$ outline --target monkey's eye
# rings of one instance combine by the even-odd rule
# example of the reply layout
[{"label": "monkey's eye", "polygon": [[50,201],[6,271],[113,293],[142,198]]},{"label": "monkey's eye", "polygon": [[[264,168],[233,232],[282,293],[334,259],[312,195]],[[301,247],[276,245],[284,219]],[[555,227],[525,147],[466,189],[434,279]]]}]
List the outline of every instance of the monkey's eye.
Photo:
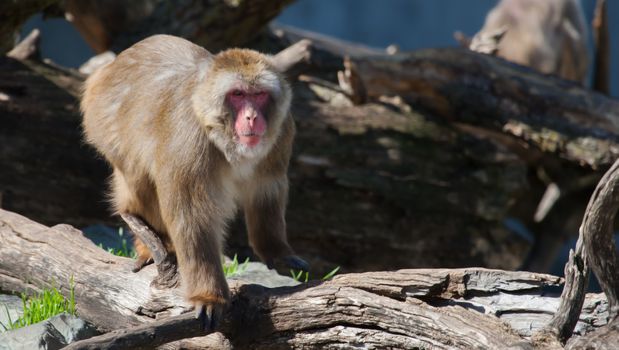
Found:
[{"label": "monkey's eye", "polygon": [[239,90],[233,90],[231,93],[231,95],[239,97],[244,95],[243,91]]}]

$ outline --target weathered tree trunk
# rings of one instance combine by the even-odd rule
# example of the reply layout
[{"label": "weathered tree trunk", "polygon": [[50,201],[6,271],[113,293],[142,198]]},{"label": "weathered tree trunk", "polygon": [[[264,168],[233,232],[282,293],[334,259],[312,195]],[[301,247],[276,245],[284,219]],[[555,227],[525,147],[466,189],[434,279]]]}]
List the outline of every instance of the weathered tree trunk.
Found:
[{"label": "weathered tree trunk", "polygon": [[[549,275],[470,268],[411,270],[340,275],[327,282],[314,282],[294,287],[270,289],[237,281],[231,283],[234,296],[220,331],[227,340],[216,334],[168,345],[167,349],[191,346],[204,349],[219,347],[229,342],[236,349],[334,348],[362,343],[371,349],[386,348],[506,348],[511,345],[528,343],[527,337],[546,323],[558,305],[558,298],[544,291],[544,287],[559,285],[561,279]],[[49,228],[14,213],[0,210],[0,291],[19,291],[48,287],[53,284],[67,294],[69,278],[74,279],[78,315],[105,331],[143,325],[187,310],[178,289],[157,289],[149,285],[157,270],[151,265],[136,273],[131,272],[132,263],[130,259],[114,256],[95,246],[77,230],[67,225],[59,225]],[[579,335],[605,324],[605,301],[596,295],[588,295],[577,329]],[[168,324],[192,324],[186,316],[170,320]],[[197,328],[194,335],[201,335]]]},{"label": "weathered tree trunk", "polygon": [[[437,49],[390,55],[352,57],[345,61],[344,86],[350,86],[351,100],[359,102],[385,100],[385,96],[397,96],[416,108],[461,130],[480,137],[487,137],[511,150],[527,163],[529,168],[530,197],[516,204],[511,214],[522,220],[537,236],[537,244],[527,265],[528,269],[545,271],[551,266],[554,257],[568,236],[576,233],[588,195],[600,176],[585,169],[605,169],[618,157],[619,133],[618,101],[590,91],[574,83],[551,76],[543,76],[527,68],[508,63],[502,60],[461,49]],[[534,193],[545,186],[544,198]]]},{"label": "weathered tree trunk", "polygon": [[447,121],[461,123],[512,136],[525,142],[540,150],[578,164],[587,165],[594,168],[607,167],[612,164],[619,154],[619,128],[618,119],[619,101],[586,89],[575,83],[552,76],[544,76],[528,68],[509,63],[496,58],[462,49],[429,49],[401,54],[352,58],[345,63],[349,74],[358,80],[358,84],[352,84],[354,95],[365,100],[377,100],[384,96],[399,96],[415,107],[426,110]]},{"label": "weathered tree trunk", "polygon": [[[590,198],[580,229],[575,251],[570,250],[569,259],[565,267],[566,282],[561,298],[561,302],[557,311],[548,325],[536,333],[533,338],[535,342],[554,346],[569,340],[566,349],[611,349],[616,348],[619,338],[619,318],[617,314],[619,310],[617,298],[619,287],[619,274],[616,269],[619,261],[613,236],[613,227],[619,206],[617,191],[619,187],[619,160],[617,160],[601,179]],[[608,319],[612,321],[606,326],[582,337],[570,339],[574,325],[578,320],[585,297],[587,287],[590,267],[593,270],[607,298],[608,304]]]}]

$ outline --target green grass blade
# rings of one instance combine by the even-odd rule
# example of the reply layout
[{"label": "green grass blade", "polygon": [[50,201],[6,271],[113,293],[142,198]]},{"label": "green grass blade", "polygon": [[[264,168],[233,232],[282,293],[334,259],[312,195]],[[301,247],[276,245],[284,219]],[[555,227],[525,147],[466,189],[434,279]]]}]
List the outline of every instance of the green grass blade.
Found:
[{"label": "green grass blade", "polygon": [[325,281],[330,279],[339,271],[340,267],[341,266],[337,266],[337,267],[323,277],[322,280]]}]

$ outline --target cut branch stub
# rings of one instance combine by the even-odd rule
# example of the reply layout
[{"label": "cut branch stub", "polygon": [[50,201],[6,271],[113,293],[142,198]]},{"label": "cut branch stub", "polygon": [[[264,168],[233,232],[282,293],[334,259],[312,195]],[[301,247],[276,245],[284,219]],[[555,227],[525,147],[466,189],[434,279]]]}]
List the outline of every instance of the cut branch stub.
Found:
[{"label": "cut branch stub", "polygon": [[288,72],[292,70],[295,66],[303,62],[309,62],[311,58],[312,41],[304,39],[296,43],[281,51],[274,56],[272,60],[274,66],[282,72]]},{"label": "cut branch stub", "polygon": [[35,28],[17,45],[13,49],[7,53],[7,56],[19,60],[36,59],[40,59],[40,39],[41,35],[39,30]]},{"label": "cut branch stub", "polygon": [[579,238],[576,245],[576,250],[570,250],[569,255],[569,259],[565,267],[565,285],[561,297],[561,301],[559,306],[553,317],[546,327],[532,337],[538,343],[556,340],[564,344],[572,335],[579,318],[586,295],[586,289],[589,279],[589,267],[587,261],[587,253],[583,246],[583,228],[581,227]]}]

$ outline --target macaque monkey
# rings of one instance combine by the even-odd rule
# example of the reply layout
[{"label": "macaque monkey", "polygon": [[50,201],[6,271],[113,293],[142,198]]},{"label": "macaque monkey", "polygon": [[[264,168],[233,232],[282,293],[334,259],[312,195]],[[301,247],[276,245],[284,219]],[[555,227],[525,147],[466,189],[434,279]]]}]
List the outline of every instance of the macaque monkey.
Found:
[{"label": "macaque monkey", "polygon": [[493,54],[519,64],[531,67],[543,73],[557,75],[565,79],[584,83],[587,75],[589,57],[587,44],[588,34],[581,5],[579,0],[503,0],[488,13],[484,26],[473,38],[469,47],[471,50],[489,54]]},{"label": "macaque monkey", "polygon": [[[99,150],[113,167],[111,200],[116,212],[132,214],[143,218],[161,238],[168,250],[176,254],[186,297],[195,307],[197,316],[207,318],[214,328],[229,297],[229,290],[222,270],[221,255],[227,223],[235,214],[239,204],[244,211],[250,244],[259,257],[269,265],[277,258],[294,268],[307,270],[307,263],[295,255],[287,241],[284,217],[288,190],[287,171],[295,129],[290,112],[291,88],[273,64],[272,58],[247,49],[232,49],[213,55],[206,50],[183,39],[166,35],[156,35],[139,42],[123,52],[112,62],[95,72],[86,82],[81,107],[84,115],[83,124],[87,140]],[[136,240],[137,259],[135,270],[139,270],[150,258],[150,253],[141,241]]]}]

